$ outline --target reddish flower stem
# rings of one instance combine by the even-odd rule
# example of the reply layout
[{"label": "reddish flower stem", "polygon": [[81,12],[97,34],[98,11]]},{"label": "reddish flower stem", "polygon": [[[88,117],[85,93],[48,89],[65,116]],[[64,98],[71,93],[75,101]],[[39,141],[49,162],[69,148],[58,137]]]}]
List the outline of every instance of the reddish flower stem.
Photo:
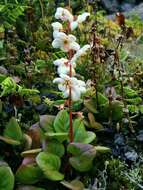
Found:
[{"label": "reddish flower stem", "polygon": [[[72,90],[70,85],[69,90],[69,115],[70,123],[69,134],[70,142],[73,142],[74,138],[73,128],[72,117]],[[70,71],[69,76],[72,77],[72,66],[70,62],[71,58],[72,58],[72,54],[73,54],[72,50],[69,50],[68,55],[68,57],[70,65]],[[68,30],[66,31],[70,32],[70,23],[68,23],[68,29],[67,27]],[[69,1],[69,11],[70,9],[70,0]]]},{"label": "reddish flower stem", "polygon": [[[69,90],[69,107],[70,121],[70,128],[69,132],[70,142],[73,142],[73,137],[74,139],[73,135],[74,137],[73,132],[72,117],[72,90],[70,85]],[[72,77],[72,66],[70,63],[70,71],[69,76]],[[72,56],[72,52],[70,49],[69,54],[69,62]]]}]

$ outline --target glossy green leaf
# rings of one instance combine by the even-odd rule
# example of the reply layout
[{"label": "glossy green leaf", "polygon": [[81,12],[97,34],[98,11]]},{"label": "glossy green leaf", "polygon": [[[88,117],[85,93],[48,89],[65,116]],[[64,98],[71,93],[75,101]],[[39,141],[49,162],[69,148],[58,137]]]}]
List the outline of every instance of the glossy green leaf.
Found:
[{"label": "glossy green leaf", "polygon": [[38,165],[41,169],[47,178],[54,181],[62,180],[64,177],[65,176],[58,171],[60,169],[61,163],[60,158],[57,156],[53,154],[45,152],[41,152],[41,154],[40,152],[36,158],[36,161]]},{"label": "glossy green leaf", "polygon": [[111,149],[107,147],[101,146],[95,146],[95,148],[98,154],[99,153],[104,153],[111,152]]},{"label": "glossy green leaf", "polygon": [[4,137],[10,138],[17,141],[21,141],[23,138],[22,130],[21,129],[18,123],[14,117],[12,117],[6,126],[5,130],[4,131]]},{"label": "glossy green leaf", "polygon": [[[98,95],[98,102],[99,106],[106,104],[108,102],[108,98],[104,95],[101,93],[99,91],[97,97]],[[94,96],[95,101],[96,100],[96,96]]]},{"label": "glossy green leaf", "polygon": [[38,149],[33,149],[25,151],[24,150],[21,154],[21,156],[25,157],[26,156],[35,155],[42,151],[42,149],[40,148]]},{"label": "glossy green leaf", "polygon": [[21,183],[26,184],[34,184],[40,180],[42,176],[43,176],[41,171],[40,168],[33,164],[29,164],[25,165],[21,165],[18,169],[16,173],[16,180]]},{"label": "glossy green leaf", "polygon": [[14,186],[14,176],[11,169],[6,163],[2,162],[0,162],[0,189],[3,190],[13,190]]},{"label": "glossy green leaf", "polygon": [[64,145],[56,140],[50,140],[52,141],[48,141],[48,143],[46,147],[46,150],[44,150],[50,153],[52,153],[60,157],[62,157],[64,155],[65,151]]},{"label": "glossy green leaf", "polygon": [[55,118],[55,116],[51,115],[44,115],[40,116],[40,126],[47,132],[53,132],[54,131],[53,128],[54,130],[53,126]]},{"label": "glossy green leaf", "polygon": [[79,119],[75,119],[73,124],[74,134],[74,142],[78,142],[87,144],[92,142],[95,138],[96,137],[95,133],[91,132],[87,132],[84,126],[83,120]]},{"label": "glossy green leaf", "polygon": [[95,147],[89,144],[75,143],[69,143],[67,151],[74,155],[69,159],[70,163],[74,169],[75,168],[78,171],[82,172],[89,171],[92,167],[92,162],[96,154],[96,150]]},{"label": "glossy green leaf", "polygon": [[82,182],[78,180],[74,180],[70,182],[66,181],[62,181],[60,182],[61,184],[69,189],[74,190],[84,190],[84,186]]},{"label": "glossy green leaf", "polygon": [[68,139],[68,133],[60,132],[56,132],[58,133],[45,133],[45,136],[49,138],[50,139],[56,139],[60,141],[60,142],[64,142],[63,141]]},{"label": "glossy green leaf", "polygon": [[101,109],[100,115],[106,119],[108,119],[111,111],[112,115],[112,120],[117,121],[121,120],[123,116],[123,106],[122,102],[118,101],[113,101],[111,105],[110,106],[108,102],[105,106],[104,105]]},{"label": "glossy green leaf", "polygon": [[124,87],[124,93],[126,97],[131,98],[138,96],[138,93],[134,90],[129,87]]},{"label": "glossy green leaf", "polygon": [[69,115],[67,111],[65,110],[61,110],[57,115],[54,122],[54,128],[56,132],[68,132],[69,128]]},{"label": "glossy green leaf", "polygon": [[46,190],[46,189],[34,186],[20,186],[15,190]]},{"label": "glossy green leaf", "polygon": [[20,145],[20,141],[17,141],[7,137],[0,136],[0,140],[1,140],[8,144],[15,145]]},{"label": "glossy green leaf", "polygon": [[93,113],[97,113],[96,103],[94,99],[87,99],[89,100],[84,100],[84,105],[89,111]]},{"label": "glossy green leaf", "polygon": [[[100,123],[96,122],[93,114],[92,113],[88,113],[88,118],[90,123],[90,127],[95,129],[98,130],[102,130],[103,128],[103,127]],[[88,127],[89,127],[89,126],[88,125]]]}]

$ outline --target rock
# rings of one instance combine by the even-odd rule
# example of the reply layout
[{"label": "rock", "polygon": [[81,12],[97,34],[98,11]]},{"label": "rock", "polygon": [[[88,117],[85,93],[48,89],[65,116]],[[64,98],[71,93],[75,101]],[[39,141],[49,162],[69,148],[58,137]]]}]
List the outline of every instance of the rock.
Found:
[{"label": "rock", "polygon": [[127,11],[131,11],[131,10],[133,7],[133,5],[128,3],[123,3],[121,6],[121,10],[125,12]]},{"label": "rock", "polygon": [[143,142],[143,132],[141,135],[140,133],[137,137],[137,139],[139,142]]},{"label": "rock", "polygon": [[111,13],[116,12],[118,11],[119,7],[118,1],[116,0],[101,0],[100,2],[104,9]]},{"label": "rock", "polygon": [[[128,18],[132,17],[132,15],[136,15],[139,16],[143,21],[143,3],[140,4],[131,9],[132,8],[128,6],[130,5],[127,5],[123,4],[121,9],[119,10],[119,9],[117,10],[122,12],[123,12],[123,13],[127,19]],[[111,14],[107,16],[108,19],[115,20],[115,14]],[[116,11],[114,11],[110,13],[117,12],[117,11]],[[124,10],[125,9],[127,10]]]},{"label": "rock", "polygon": [[139,136],[138,134],[137,139],[139,142],[143,142],[143,130],[140,130],[139,132]]},{"label": "rock", "polygon": [[114,138],[115,139],[114,142],[116,145],[120,145],[121,146],[125,144],[124,142],[124,138],[123,135],[119,134],[116,134]]},{"label": "rock", "polygon": [[131,151],[129,151],[125,153],[125,156],[127,160],[131,161],[136,162],[136,161],[138,158],[138,154],[133,150]]},{"label": "rock", "polygon": [[132,15],[138,15],[142,20],[143,18],[143,3],[139,4],[139,5],[134,7],[132,10],[125,14],[126,15],[130,17]]},{"label": "rock", "polygon": [[36,111],[38,111],[40,115],[42,115],[46,114],[47,110],[48,110],[48,106],[45,104],[41,104],[35,107]]},{"label": "rock", "polygon": [[0,74],[2,74],[7,75],[8,73],[7,69],[3,66],[0,66]]}]

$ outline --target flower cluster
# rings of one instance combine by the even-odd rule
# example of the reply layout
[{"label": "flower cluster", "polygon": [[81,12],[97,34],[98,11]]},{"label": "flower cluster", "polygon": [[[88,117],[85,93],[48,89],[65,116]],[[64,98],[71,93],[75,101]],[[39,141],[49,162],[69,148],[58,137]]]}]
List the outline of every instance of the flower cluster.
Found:
[{"label": "flower cluster", "polygon": [[[67,98],[71,96],[71,98],[74,101],[80,100],[81,94],[86,92],[86,86],[84,81],[79,80],[75,78],[76,72],[75,73],[76,63],[77,59],[78,59],[86,54],[86,52],[90,49],[90,45],[86,45],[81,48],[80,47],[76,40],[77,40],[75,36],[71,34],[67,34],[64,29],[63,25],[59,22],[54,22],[53,24],[52,22],[53,31],[53,35],[54,41],[53,39],[52,46],[55,48],[59,48],[63,51],[67,53],[68,57],[58,59],[54,61],[54,65],[57,66],[57,71],[59,75],[59,78],[54,79],[53,83],[58,83],[58,86],[59,90],[63,92],[63,97]],[[68,31],[72,31],[77,28],[80,24],[86,20],[86,19],[90,14],[86,12],[80,15],[75,19],[74,20],[75,17],[66,9],[59,7],[56,12],[55,14],[55,18],[67,23],[68,27]]]}]

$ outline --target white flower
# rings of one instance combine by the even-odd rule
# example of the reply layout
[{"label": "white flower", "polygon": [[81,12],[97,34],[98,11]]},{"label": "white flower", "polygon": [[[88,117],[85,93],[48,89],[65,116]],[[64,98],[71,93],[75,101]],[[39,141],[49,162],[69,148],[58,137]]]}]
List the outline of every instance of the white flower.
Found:
[{"label": "white flower", "polygon": [[71,60],[71,63],[75,63],[77,60],[79,58],[85,55],[90,48],[90,45],[88,44],[86,45],[85,45],[75,53]]},{"label": "white flower", "polygon": [[66,34],[62,32],[58,32],[58,35],[57,33],[56,37],[52,43],[52,46],[55,48],[59,48],[65,52],[68,52],[70,50],[74,50],[76,51],[80,49],[80,47],[78,43],[76,42],[74,41],[76,41],[76,37],[72,35],[66,35]]},{"label": "white flower", "polygon": [[[62,58],[60,59],[58,59],[54,61],[54,65],[58,66],[58,69],[57,70],[59,75],[62,74],[69,74],[70,72],[70,63],[68,59]],[[74,62],[72,65],[72,76],[76,75],[75,74],[75,69],[73,69],[77,66],[76,65]]]},{"label": "white flower", "polygon": [[70,23],[70,27],[72,31],[76,29],[78,26],[78,22],[76,21],[74,21]]},{"label": "white flower", "polygon": [[81,93],[84,93],[86,91],[85,84],[83,81],[79,80],[78,80],[74,77],[70,77],[67,75],[62,74],[61,73],[60,78],[53,79],[55,80],[52,82],[57,83],[58,83],[58,86],[59,90],[63,92],[63,96],[66,98],[69,97],[70,93],[70,87],[71,89],[71,97],[73,101],[76,101],[80,99],[81,95]]},{"label": "white flower", "polygon": [[57,9],[55,14],[55,18],[57,19],[61,19],[63,21],[67,21],[72,22],[73,20],[73,16],[68,10],[61,7],[60,7],[58,8]]},{"label": "white flower", "polygon": [[63,27],[61,23],[57,22],[54,22],[50,25],[52,25],[54,31],[59,31],[63,29]]},{"label": "white flower", "polygon": [[78,16],[77,21],[79,23],[81,23],[85,21],[88,16],[90,16],[90,13],[86,12],[84,12],[84,13]]},{"label": "white flower", "polygon": [[84,13],[78,16],[76,21],[74,21],[70,23],[70,27],[72,31],[78,27],[78,25],[85,21],[88,16],[90,16],[90,13],[86,12],[84,12]]},{"label": "white flower", "polygon": [[54,22],[50,25],[52,25],[54,32],[53,30],[53,35],[54,39],[59,35],[57,34],[63,30],[63,27],[61,23],[57,22]]}]

